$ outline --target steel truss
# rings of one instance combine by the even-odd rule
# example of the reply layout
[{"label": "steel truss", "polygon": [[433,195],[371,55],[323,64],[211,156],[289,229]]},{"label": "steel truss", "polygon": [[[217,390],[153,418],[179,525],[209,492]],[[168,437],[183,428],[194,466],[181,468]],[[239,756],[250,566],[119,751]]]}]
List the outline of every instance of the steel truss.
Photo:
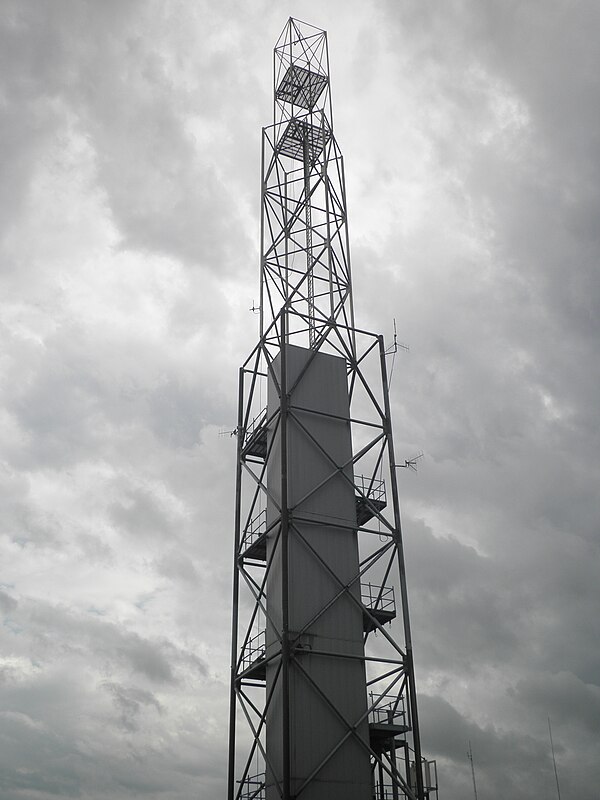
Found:
[{"label": "steel truss", "polygon": [[[237,453],[228,800],[310,797],[310,789],[347,740],[354,739],[370,759],[372,796],[378,800],[437,797],[435,764],[422,758],[386,362],[383,337],[354,327],[343,162],[333,131],[326,33],[290,18],[275,48],[274,125],[263,131],[261,312],[259,341],[240,371]],[[357,518],[345,527],[357,537],[359,557],[354,575],[341,579],[332,563],[315,548],[306,532],[315,521],[304,510],[309,497],[334,480],[352,487]],[[290,757],[295,735],[286,704],[292,674],[306,683],[340,725],[341,734],[300,783],[290,780]],[[350,413],[342,417],[298,405],[294,391],[319,354],[333,354],[345,363]],[[303,549],[316,570],[335,587],[328,599],[298,631],[288,625],[289,580],[287,555],[292,544]],[[358,659],[364,667],[364,695],[360,713],[348,719],[306,667],[308,651],[312,659]],[[361,651],[353,654],[320,650],[311,646],[311,630],[341,600],[358,608],[363,621]],[[292,429],[328,466],[321,480],[300,500],[290,502],[286,445]],[[322,444],[309,422],[314,416],[350,425],[353,454],[341,464]],[[283,702],[283,764],[275,763],[265,739],[274,697]],[[282,620],[276,620],[267,599],[276,560],[281,564]],[[305,368],[289,382],[285,364],[289,346],[309,347]],[[276,493],[267,476],[275,470],[279,476]]]}]

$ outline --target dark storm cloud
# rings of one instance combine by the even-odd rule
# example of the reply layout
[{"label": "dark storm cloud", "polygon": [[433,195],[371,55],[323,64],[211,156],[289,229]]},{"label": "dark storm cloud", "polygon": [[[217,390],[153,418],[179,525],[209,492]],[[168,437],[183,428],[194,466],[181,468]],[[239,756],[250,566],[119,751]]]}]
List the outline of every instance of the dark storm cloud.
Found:
[{"label": "dark storm cloud", "polygon": [[510,661],[522,644],[515,621],[522,614],[528,613],[522,595],[513,593],[506,584],[506,576],[492,559],[480,556],[472,547],[465,546],[453,538],[436,538],[423,523],[412,526],[407,538],[407,557],[411,566],[411,605],[418,644],[419,661],[433,670],[443,661],[445,668],[461,670],[467,674],[479,669],[486,663],[496,665]]},{"label": "dark storm cloud", "polygon": [[113,697],[113,700],[119,712],[122,726],[126,730],[131,731],[135,731],[139,729],[140,721],[140,713],[144,708],[153,707],[159,714],[163,708],[152,693],[135,687],[128,687],[112,682],[105,682],[102,687]]},{"label": "dark storm cloud", "polygon": [[16,600],[4,591],[0,591],[0,610],[5,616],[12,612],[16,609],[17,605]]},{"label": "dark storm cloud", "polygon": [[[233,449],[217,436],[220,425],[234,424],[236,369],[245,344],[234,339],[256,323],[249,310],[255,285],[256,243],[246,237],[255,224],[246,201],[254,196],[258,146],[236,175],[251,174],[252,187],[230,179],[235,136],[259,142],[259,126],[233,109],[239,86],[253,87],[253,72],[231,62],[222,17],[197,5],[181,15],[136,3],[28,4],[7,4],[2,37],[3,186],[0,191],[2,234],[2,443],[0,541],[11,574],[4,577],[0,705],[9,711],[0,719],[2,794],[8,800],[61,796],[119,797],[156,796],[177,800],[205,791],[213,797],[221,794],[224,765],[227,669],[221,656],[227,649],[230,542],[222,509],[230,500]],[[237,64],[254,63],[254,55],[239,52]],[[222,328],[229,333],[217,347]]]},{"label": "dark storm cloud", "polygon": [[561,672],[536,674],[535,679],[529,678],[518,682],[514,690],[516,699],[543,719],[550,711],[561,724],[578,726],[583,723],[593,738],[600,734],[600,687],[593,684],[586,684],[571,673]]},{"label": "dark storm cloud", "polygon": [[[170,52],[170,41],[192,45],[176,18],[171,18],[162,33],[166,38],[162,54],[150,37],[155,26],[135,2],[97,4],[85,2],[73,7],[62,2],[40,9],[28,3],[12,3],[3,28],[4,78],[11,103],[5,111],[7,122],[4,139],[8,181],[3,182],[6,197],[1,210],[13,209],[29,183],[36,154],[41,155],[45,141],[59,135],[66,117],[87,137],[97,156],[97,176],[122,239],[120,247],[167,253],[212,270],[218,261],[220,274],[231,272],[238,248],[226,254],[231,240],[226,234],[235,225],[238,239],[245,229],[237,217],[237,205],[216,161],[187,129],[195,119],[199,128],[212,127],[213,132],[226,140],[237,131],[225,124],[215,93],[222,94],[219,84],[231,85],[236,64],[222,54],[198,47],[194,61],[184,63]],[[220,81],[206,81],[206,74],[219,74]]]},{"label": "dark storm cloud", "polygon": [[[76,615],[64,608],[26,600],[16,603],[10,595],[3,630],[3,652],[12,651],[12,661],[4,662],[0,687],[0,737],[4,744],[0,758],[1,783],[5,797],[78,796],[87,791],[98,797],[129,796],[143,786],[148,793],[165,792],[172,798],[188,791],[198,771],[190,769],[195,743],[187,731],[178,728],[173,700],[181,696],[189,682],[206,681],[206,668],[195,653],[178,650],[168,641],[151,641],[93,614]],[[189,701],[193,707],[196,701],[192,696]],[[213,752],[209,742],[206,752]]]},{"label": "dark storm cloud", "polygon": [[[451,5],[451,10],[407,4],[397,7],[399,19],[419,26],[424,35],[415,46],[416,55],[442,80],[432,85],[437,99],[452,111],[451,130],[436,134],[446,167],[460,170],[463,187],[477,213],[486,212],[492,230],[495,255],[508,273],[515,273],[529,289],[534,315],[540,306],[550,318],[549,336],[569,326],[568,347],[586,347],[585,339],[597,331],[596,312],[600,295],[600,278],[596,268],[599,243],[595,224],[600,206],[597,179],[600,88],[596,79],[598,56],[593,42],[584,32],[598,24],[599,10],[594,2],[563,3],[483,4],[467,2]],[[527,121],[522,135],[507,140],[508,150],[493,146],[494,142],[481,139],[473,112],[488,104],[504,105],[505,131],[521,116]],[[548,380],[564,377],[565,369],[572,373],[559,395],[569,386],[585,384],[585,375],[576,362],[568,365],[564,346],[558,339],[548,347],[538,371]],[[523,314],[517,334],[528,335],[528,317]],[[478,89],[473,72],[487,76]],[[445,77],[439,75],[441,62],[448,68]],[[589,364],[597,381],[597,363]],[[445,36],[437,36],[443,26]]]},{"label": "dark storm cloud", "polygon": [[[583,763],[590,772],[590,714],[576,712],[587,699],[593,717],[600,670],[597,575],[599,567],[598,448],[597,402],[600,378],[596,346],[599,291],[598,190],[598,49],[585,31],[597,23],[596,4],[479,4],[467,2],[441,6],[411,3],[385,7],[387,38],[392,43],[403,29],[412,31],[389,64],[400,87],[395,99],[412,125],[427,137],[431,167],[422,176],[430,188],[422,209],[410,205],[409,187],[399,183],[392,197],[381,180],[377,190],[396,206],[397,226],[374,245],[365,238],[353,258],[377,268],[391,266],[385,277],[397,291],[374,294],[365,281],[360,300],[375,320],[398,318],[400,338],[411,343],[411,353],[397,358],[392,392],[400,454],[426,450],[419,474],[402,481],[416,657],[428,686],[444,691],[460,716],[494,720],[500,740],[488,753],[503,751],[522,779],[507,791],[527,798],[526,763],[536,784],[552,792],[552,777],[544,751],[546,713],[555,713],[549,686],[557,687],[555,733],[560,745],[559,768],[573,791],[594,795],[576,776]],[[445,754],[449,795],[459,797],[470,791],[465,759],[459,751]],[[499,768],[490,763],[481,779],[491,796],[502,796]],[[504,738],[520,726],[533,741],[509,754]],[[456,741],[486,742],[485,728],[467,730],[457,722]],[[404,146],[418,148],[418,138],[408,136]],[[452,774],[463,774],[464,781],[453,786]],[[413,67],[412,82],[405,79],[407,65]],[[379,174],[387,167],[384,149]]]},{"label": "dark storm cloud", "polygon": [[[6,800],[45,800],[53,796],[215,798],[224,792],[234,440],[217,432],[235,428],[237,369],[256,337],[258,219],[260,126],[270,122],[271,48],[293,4],[58,2],[5,2],[0,27],[1,134],[0,220],[2,375],[0,498],[1,593],[0,786]],[[466,749],[471,738],[481,796],[550,797],[554,790],[546,717],[551,714],[564,795],[592,800],[598,783],[599,563],[598,464],[598,208],[599,55],[594,36],[600,12],[594,2],[410,2],[306,4],[301,17],[329,29],[337,136],[346,158],[357,322],[363,327],[391,332],[393,317],[411,352],[397,354],[391,388],[399,458],[426,451],[417,474],[400,475],[424,750],[439,761],[441,798],[460,800],[472,792]]]},{"label": "dark storm cloud", "polygon": [[[86,759],[79,754],[71,753],[61,737],[50,732],[45,726],[18,712],[5,711],[0,713],[0,723],[2,730],[3,765],[0,786],[3,796],[10,799],[19,797],[32,798],[36,796],[79,797],[81,792],[81,772],[86,766]],[[29,753],[30,769],[15,769],[13,765],[19,762],[23,752]],[[43,762],[46,768],[43,775],[39,772],[37,766]],[[48,754],[53,756],[50,764]]]},{"label": "dark storm cloud", "polygon": [[[182,374],[179,353],[175,362],[172,358],[173,352],[166,342],[149,357],[147,342],[142,335],[132,331],[127,333],[127,353],[120,352],[123,342],[116,331],[106,330],[104,325],[86,327],[67,321],[46,338],[43,347],[35,341],[16,341],[11,335],[4,338],[7,355],[5,367],[5,411],[19,434],[13,447],[8,446],[5,456],[19,466],[27,464],[68,464],[78,461],[85,452],[108,443],[106,431],[128,425],[143,425],[166,443],[175,446],[190,446],[197,442],[203,423],[220,421],[222,410],[211,381],[192,373]],[[215,368],[215,382],[223,380]]]},{"label": "dark storm cloud", "polygon": [[137,673],[158,685],[175,683],[179,680],[178,671],[180,667],[186,671],[190,669],[201,675],[207,675],[207,666],[193,654],[180,650],[167,640],[151,640],[94,614],[74,614],[65,608],[40,602],[23,601],[18,604],[8,593],[6,603],[7,615],[18,636],[25,634],[32,638],[37,658],[56,661],[63,657],[85,657],[89,655],[94,659],[106,660],[107,664],[121,664],[130,675]]},{"label": "dark storm cloud", "polygon": [[[532,799],[539,796],[541,786],[550,788],[551,765],[547,746],[532,737],[513,732],[509,734],[498,729],[492,724],[481,727],[460,714],[447,702],[442,699],[423,695],[420,703],[423,720],[423,728],[431,748],[446,767],[451,765],[446,778],[450,792],[463,792],[466,797],[472,792],[470,769],[466,754],[469,741],[475,741],[474,755],[479,791],[485,786],[486,793],[493,797],[500,797],[507,792],[519,797]],[[497,759],[501,751],[503,758]]]},{"label": "dark storm cloud", "polygon": [[191,562],[185,558],[175,549],[168,553],[157,562],[156,567],[159,573],[169,578],[188,582],[192,586],[196,585],[199,579],[198,573]]},{"label": "dark storm cloud", "polygon": [[44,25],[27,4],[10,2],[4,4],[0,28],[0,71],[2,75],[3,102],[1,112],[2,124],[0,128],[0,163],[3,179],[0,183],[0,229],[4,232],[21,211],[29,189],[37,160],[43,152],[46,141],[52,135],[60,121],[62,110],[55,94],[61,79],[61,70],[55,59],[51,33],[41,37],[32,33],[32,26]]},{"label": "dark storm cloud", "polygon": [[135,488],[126,492],[123,499],[112,505],[109,511],[112,521],[118,526],[135,536],[147,537],[162,535],[170,526],[170,521],[151,493],[142,489]]}]

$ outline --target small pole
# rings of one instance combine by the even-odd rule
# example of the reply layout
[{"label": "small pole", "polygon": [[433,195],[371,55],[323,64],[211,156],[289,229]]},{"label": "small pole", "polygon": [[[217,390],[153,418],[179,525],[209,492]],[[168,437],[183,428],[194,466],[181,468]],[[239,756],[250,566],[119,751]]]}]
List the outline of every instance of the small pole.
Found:
[{"label": "small pole", "polygon": [[469,749],[467,755],[470,762],[471,767],[474,795],[475,800],[478,800],[476,784],[474,767],[472,751],[471,742],[469,739]]},{"label": "small pole", "polygon": [[553,742],[550,717],[548,715],[548,725],[551,748],[554,770],[555,777],[557,790],[557,794],[558,800],[561,800],[559,782],[556,763],[555,754]]}]

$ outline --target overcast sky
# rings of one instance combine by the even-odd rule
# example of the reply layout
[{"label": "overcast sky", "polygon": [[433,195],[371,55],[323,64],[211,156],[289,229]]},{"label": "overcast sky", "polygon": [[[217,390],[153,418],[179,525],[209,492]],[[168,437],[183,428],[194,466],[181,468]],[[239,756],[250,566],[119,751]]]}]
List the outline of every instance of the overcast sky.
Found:
[{"label": "overcast sky", "polygon": [[441,800],[463,800],[473,795],[466,747],[471,740],[480,800],[556,798],[547,722],[551,716],[562,800],[597,800],[600,781],[599,312],[600,298],[600,5],[594,0],[328,0],[220,0],[0,0],[0,494],[0,610],[0,795],[4,800],[123,799],[213,800],[224,796],[225,782],[235,440],[218,434],[236,425],[237,371],[257,336],[258,264],[260,126],[271,123],[272,47],[290,14],[328,30],[336,136],[345,155],[357,324],[391,336],[396,317],[399,339],[411,348],[396,357],[391,385],[398,458],[424,451],[417,474],[401,471],[401,489],[424,752],[438,760]]}]

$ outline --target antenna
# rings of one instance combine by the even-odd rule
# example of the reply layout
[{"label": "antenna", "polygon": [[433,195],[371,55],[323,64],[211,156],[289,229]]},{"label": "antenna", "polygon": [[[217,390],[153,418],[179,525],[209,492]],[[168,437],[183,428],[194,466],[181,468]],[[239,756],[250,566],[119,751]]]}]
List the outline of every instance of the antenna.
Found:
[{"label": "antenna", "polygon": [[238,432],[238,428],[237,427],[232,430],[228,430],[222,429],[218,432],[219,437],[229,436],[232,437],[237,436]]},{"label": "antenna", "polygon": [[399,348],[400,349],[407,351],[409,350],[409,346],[405,344],[398,342],[397,335],[396,319],[394,316],[393,321],[393,326],[394,332],[392,345],[384,352],[387,355],[397,354]]},{"label": "antenna", "polygon": [[468,743],[469,745],[469,749],[467,753],[467,756],[470,762],[471,768],[473,785],[474,795],[475,800],[478,800],[476,784],[475,775],[474,765],[472,751],[471,742],[470,739]]},{"label": "antenna", "polygon": [[252,305],[249,309],[252,313],[256,314],[260,313],[261,308],[260,305],[256,306],[254,301],[253,299],[252,304]]},{"label": "antenna", "polygon": [[561,800],[559,782],[556,763],[555,754],[553,742],[550,717],[548,715],[548,725],[550,742],[554,769],[557,791],[558,800]]},{"label": "antenna", "polygon": [[393,466],[396,468],[408,468],[417,473],[417,462],[425,455],[422,451],[414,456],[410,458],[405,460],[403,464],[394,464]]}]

